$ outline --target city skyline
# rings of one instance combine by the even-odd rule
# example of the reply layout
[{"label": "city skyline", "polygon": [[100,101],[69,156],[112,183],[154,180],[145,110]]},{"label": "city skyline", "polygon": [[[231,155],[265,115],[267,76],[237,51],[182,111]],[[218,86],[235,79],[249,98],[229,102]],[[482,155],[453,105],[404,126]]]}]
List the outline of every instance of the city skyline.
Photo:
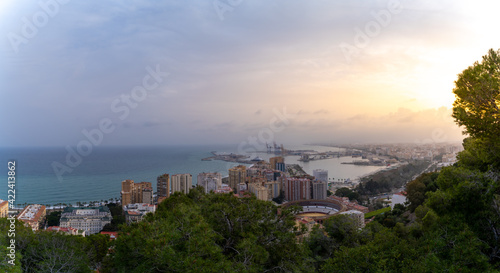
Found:
[{"label": "city skyline", "polygon": [[499,49],[500,38],[491,34],[491,26],[495,26],[497,5],[484,1],[470,3],[466,1],[406,1],[300,2],[233,1],[231,6],[224,1],[179,3],[146,1],[91,3],[49,0],[32,3],[4,1],[0,4],[0,59],[5,60],[0,66],[3,134],[0,138],[0,146],[75,146],[83,140],[94,140],[94,145],[162,145],[240,143],[253,136],[282,143],[408,142],[413,143],[460,141],[464,135],[450,116],[454,97],[452,90],[458,74],[486,54],[489,48]]}]

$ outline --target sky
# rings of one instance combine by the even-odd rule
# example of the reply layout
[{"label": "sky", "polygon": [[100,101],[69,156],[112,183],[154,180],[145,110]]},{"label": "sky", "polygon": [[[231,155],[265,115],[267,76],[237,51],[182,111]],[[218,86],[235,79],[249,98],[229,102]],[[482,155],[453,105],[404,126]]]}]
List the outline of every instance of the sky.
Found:
[{"label": "sky", "polygon": [[52,0],[30,1],[2,0],[0,7],[0,146],[74,146],[84,141],[99,145],[177,145],[267,142],[293,144],[316,143],[389,143],[393,142],[424,143],[463,140],[462,131],[450,116],[454,97],[452,90],[458,74],[486,54],[489,48],[500,48],[500,36],[496,34],[500,19],[497,15],[500,5],[492,1],[413,1],[405,0],[355,1],[244,0],[186,1],[120,0],[100,1]]}]

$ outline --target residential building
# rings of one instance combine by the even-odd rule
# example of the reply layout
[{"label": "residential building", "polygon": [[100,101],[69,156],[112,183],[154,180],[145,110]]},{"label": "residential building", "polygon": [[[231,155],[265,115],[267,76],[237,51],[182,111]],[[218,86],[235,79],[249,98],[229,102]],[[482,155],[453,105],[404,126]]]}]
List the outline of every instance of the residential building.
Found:
[{"label": "residential building", "polygon": [[268,195],[269,199],[278,198],[281,192],[281,183],[277,181],[267,181],[269,182],[265,182],[264,185],[268,190]]},{"label": "residential building", "polygon": [[301,240],[308,237],[315,225],[317,225],[316,221],[313,218],[305,216],[299,216],[301,217],[296,217],[295,220],[296,226],[301,229],[301,225],[304,225],[306,228],[305,234],[299,235],[298,239]]},{"label": "residential building", "polygon": [[24,222],[25,225],[35,231],[39,230],[40,223],[42,222],[46,214],[46,207],[42,205],[36,204],[34,205],[29,205],[27,206],[18,214],[17,219],[20,221]]},{"label": "residential building", "polygon": [[0,198],[0,218],[8,217],[8,201],[6,200],[1,200]]},{"label": "residential building", "polygon": [[222,178],[220,173],[200,173],[197,178],[197,183],[205,189],[205,193],[209,193],[211,191],[215,191],[221,188],[222,184]]},{"label": "residential building", "polygon": [[363,228],[365,227],[364,214],[363,212],[356,210],[348,210],[350,211],[341,212],[340,214],[348,215],[354,219],[358,227],[359,228]]},{"label": "residential building", "polygon": [[153,189],[151,187],[147,187],[142,190],[142,203],[151,204],[152,206],[153,202]]},{"label": "residential building", "polygon": [[270,169],[272,169],[270,163],[263,160],[258,162],[257,162],[253,164],[253,168],[254,167],[265,170]]},{"label": "residential building", "polygon": [[238,193],[242,191],[247,191],[248,189],[248,185],[245,183],[241,183],[237,185],[237,191]]},{"label": "residential building", "polygon": [[315,169],[317,170],[313,170],[313,176],[318,180],[328,183],[328,172],[327,170],[319,169]]},{"label": "residential building", "polygon": [[232,187],[231,189],[227,184],[222,184],[221,188],[215,191],[215,193],[232,193],[233,191]]},{"label": "residential building", "polygon": [[347,209],[352,210],[357,210],[364,213],[368,213],[369,211],[368,207],[363,206],[358,204],[355,200],[353,202],[349,201],[349,198],[347,197],[340,197],[332,195],[327,198],[341,203],[347,207]]},{"label": "residential building", "polygon": [[192,175],[190,174],[176,174],[172,176],[172,193],[177,192],[181,192],[187,194],[188,194],[190,190],[192,187]]},{"label": "residential building", "polygon": [[[252,184],[257,183],[261,184],[266,182],[269,181],[265,178],[267,177],[259,176],[256,176],[252,177],[248,177],[247,180],[248,184]],[[242,184],[247,184],[243,182]]]},{"label": "residential building", "polygon": [[305,200],[309,200],[312,196],[311,191],[311,180],[306,178],[282,177],[283,185],[283,189],[285,193],[285,199],[289,201]]},{"label": "residential building", "polygon": [[264,170],[262,173],[263,177],[265,177],[266,181],[274,181],[276,180],[275,178],[275,174],[274,176],[275,171],[271,170]]},{"label": "residential building", "polygon": [[246,170],[246,166],[242,165],[238,165],[228,170],[229,174],[229,187],[230,187],[234,189],[238,192],[239,191],[238,186],[239,184],[247,182],[246,181],[247,172]]},{"label": "residential building", "polygon": [[157,199],[157,204],[159,204],[165,200],[167,199],[167,197],[163,197],[159,196]]},{"label": "residential building", "polygon": [[327,198],[327,182],[318,180],[316,180],[312,182],[312,199],[322,200]]},{"label": "residential building", "polygon": [[260,176],[262,172],[262,169],[259,168],[255,166],[253,166],[251,167],[246,169],[246,177],[253,177]]},{"label": "residential building", "polygon": [[112,217],[108,207],[104,206],[99,207],[66,207],[61,215],[60,222],[60,227],[65,228],[70,227],[81,230],[85,230],[85,234],[92,234],[99,233],[103,228],[107,224],[111,223]]},{"label": "residential building", "polygon": [[457,161],[457,155],[453,153],[448,153],[450,154],[444,154],[442,157],[442,162],[445,163],[449,162],[454,163]]},{"label": "residential building", "polygon": [[122,207],[132,203],[148,203],[152,204],[153,200],[152,195],[152,187],[151,182],[144,182],[136,183],[132,180],[123,180],[122,183],[121,197],[122,203]]},{"label": "residential building", "polygon": [[152,205],[153,204],[140,203],[137,203],[133,204],[128,204],[128,205],[124,207],[124,211],[125,217],[127,224],[131,224],[130,223],[142,221],[143,217],[148,213],[154,213],[156,210],[156,206]]},{"label": "residential building", "polygon": [[275,170],[278,170],[284,172],[286,171],[284,159],[284,157],[280,156],[276,156],[278,157],[273,157],[269,159],[271,167],[272,168]]},{"label": "residential building", "polygon": [[157,178],[157,193],[158,197],[169,197],[170,193],[170,179],[169,174],[164,174],[158,177]]},{"label": "residential building", "polygon": [[248,191],[254,194],[257,198],[257,199],[267,201],[269,200],[268,193],[268,189],[264,186],[261,184],[258,183],[248,184]]},{"label": "residential building", "polygon": [[79,230],[75,228],[71,227],[65,227],[65,228],[58,226],[51,226],[46,229],[48,231],[50,231],[61,232],[67,235],[77,235],[85,237],[86,235],[84,230]]}]

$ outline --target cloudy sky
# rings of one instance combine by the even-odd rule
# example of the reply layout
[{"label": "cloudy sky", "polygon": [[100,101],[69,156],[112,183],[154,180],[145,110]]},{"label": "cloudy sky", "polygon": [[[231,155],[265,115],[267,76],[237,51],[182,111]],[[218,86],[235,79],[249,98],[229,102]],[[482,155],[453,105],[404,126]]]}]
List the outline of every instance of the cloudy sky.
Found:
[{"label": "cloudy sky", "polygon": [[462,139],[461,131],[449,116],[454,98],[452,91],[456,75],[486,54],[489,48],[500,48],[498,5],[487,1],[411,1],[407,0],[353,1],[246,0],[184,1],[78,1],[58,0],[24,1],[4,0],[0,4],[0,131],[0,146],[57,146],[74,145],[87,138],[81,131],[94,132],[103,126],[99,145],[146,145],[238,143],[252,138],[288,143],[405,142],[458,141]]}]

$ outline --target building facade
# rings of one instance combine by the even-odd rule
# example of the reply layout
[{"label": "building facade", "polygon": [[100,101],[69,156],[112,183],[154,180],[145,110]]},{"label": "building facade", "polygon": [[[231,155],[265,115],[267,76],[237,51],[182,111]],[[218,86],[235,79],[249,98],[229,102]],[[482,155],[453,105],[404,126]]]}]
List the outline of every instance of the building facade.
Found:
[{"label": "building facade", "polygon": [[156,206],[149,204],[141,203],[138,203],[134,204],[129,204],[125,207],[124,208],[125,219],[127,224],[142,221],[143,217],[148,213],[154,213],[156,210]]},{"label": "building facade", "polygon": [[29,205],[27,206],[18,214],[17,219],[20,221],[24,222],[25,225],[35,231],[39,230],[40,223],[42,222],[46,214],[46,207],[42,205],[36,204],[34,205]]},{"label": "building facade", "polygon": [[281,192],[281,183],[277,181],[269,181],[263,184],[268,190],[268,195],[269,199],[278,198]]},{"label": "building facade", "polygon": [[169,174],[164,174],[158,177],[157,178],[157,193],[158,197],[169,197],[170,193],[170,179]]},{"label": "building facade", "polygon": [[8,201],[6,200],[1,200],[0,198],[0,218],[8,217]]},{"label": "building facade", "polygon": [[248,191],[254,194],[259,200],[268,201],[269,199],[268,193],[268,189],[264,186],[261,184],[257,183],[253,183],[248,185]]},{"label": "building facade", "polygon": [[247,174],[247,170],[246,166],[242,165],[238,165],[228,170],[229,174],[229,187],[233,188],[237,192],[239,192],[239,184],[247,182],[246,181]]},{"label": "building facade", "polygon": [[348,210],[350,211],[341,212],[340,214],[348,215],[350,217],[355,221],[358,228],[363,228],[365,227],[364,214],[363,212],[356,210]]},{"label": "building facade", "polygon": [[285,177],[281,180],[283,180],[283,187],[285,194],[285,199],[289,201],[308,200],[312,198],[311,189],[311,180],[304,178],[297,178]]},{"label": "building facade", "polygon": [[312,182],[312,199],[322,200],[327,198],[327,182],[322,181],[318,180],[316,180]]},{"label": "building facade", "polygon": [[176,174],[172,176],[172,193],[177,192],[181,192],[187,195],[192,187],[192,175],[190,174]]},{"label": "building facade", "polygon": [[121,197],[122,203],[122,207],[132,203],[147,203],[152,204],[153,200],[152,193],[152,187],[151,182],[144,182],[136,183],[132,180],[123,180],[122,183]]},{"label": "building facade", "polygon": [[313,176],[318,180],[328,183],[328,172],[327,170],[319,169],[315,169],[317,170],[313,170]]},{"label": "building facade", "polygon": [[222,184],[221,188],[215,191],[215,193],[224,194],[228,194],[233,192],[233,189],[231,188],[226,184]]},{"label": "building facade", "polygon": [[60,228],[66,228],[71,227],[80,230],[84,230],[87,235],[98,233],[102,230],[105,225],[111,223],[112,217],[108,207],[104,206],[99,207],[66,207],[61,215],[60,222]]},{"label": "building facade", "polygon": [[276,157],[273,157],[269,159],[271,167],[272,168],[275,170],[278,170],[284,172],[286,171],[284,159],[284,157],[280,156]]},{"label": "building facade", "polygon": [[142,191],[142,203],[151,204],[153,204],[153,189],[150,187],[145,187]]},{"label": "building facade", "polygon": [[211,191],[215,191],[221,188],[222,184],[222,178],[220,173],[200,173],[197,178],[197,183],[205,189],[205,193],[209,193]]},{"label": "building facade", "polygon": [[77,235],[85,237],[86,235],[84,230],[80,230],[71,227],[63,228],[59,226],[51,226],[46,229],[48,231],[61,232],[67,235]]},{"label": "building facade", "polygon": [[364,213],[368,213],[369,212],[369,208],[358,204],[357,201],[354,200],[353,202],[349,201],[349,198],[347,197],[340,197],[333,195],[332,195],[326,198],[343,204],[349,210],[356,210]]}]

